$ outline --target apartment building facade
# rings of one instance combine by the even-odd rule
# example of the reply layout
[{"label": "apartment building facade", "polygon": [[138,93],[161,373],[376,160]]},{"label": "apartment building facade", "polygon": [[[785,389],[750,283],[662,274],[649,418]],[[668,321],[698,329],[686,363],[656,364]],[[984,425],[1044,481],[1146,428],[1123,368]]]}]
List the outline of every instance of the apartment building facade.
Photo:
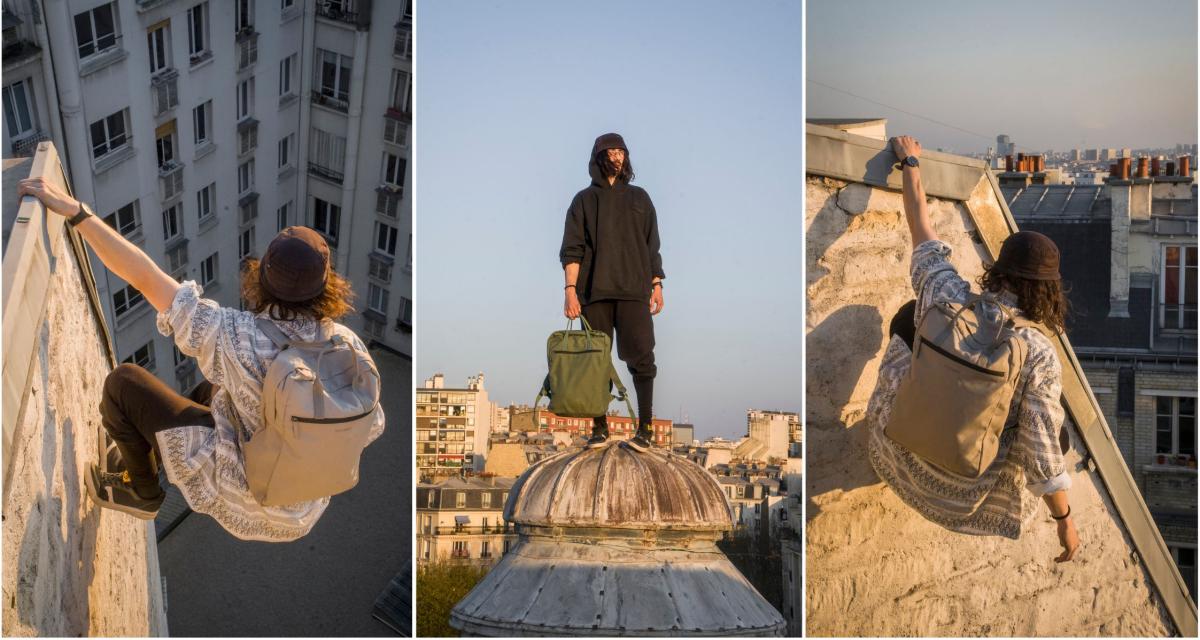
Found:
[{"label": "apartment building facade", "polygon": [[517,540],[515,531],[503,518],[503,508],[516,479],[495,477],[472,477],[468,478],[449,478],[436,483],[419,483],[417,489],[417,555],[418,565],[433,562],[452,562],[471,563],[492,566]]},{"label": "apartment building facade", "polygon": [[489,400],[482,373],[468,378],[466,386],[461,388],[446,388],[443,375],[439,373],[426,380],[416,393],[416,457],[419,476],[423,481],[460,474],[466,471],[476,472],[484,470],[494,406]]},{"label": "apartment building facade", "polygon": [[[99,215],[179,280],[195,280],[222,306],[241,307],[240,276],[243,260],[259,257],[279,229],[298,224],[314,227],[329,240],[335,268],[354,284],[357,312],[341,320],[367,340],[400,353],[411,354],[411,210],[409,157],[411,112],[412,20],[409,4],[357,0],[114,0],[66,0],[45,5],[25,0],[6,0],[4,10],[15,18],[11,32],[5,19],[5,44],[22,43],[11,63],[4,57],[5,153],[22,156],[39,138],[52,139],[63,153],[76,196],[92,204]],[[120,360],[138,363],[184,393],[201,380],[195,364],[155,330],[155,312],[138,292],[94,260],[97,284]]]}]

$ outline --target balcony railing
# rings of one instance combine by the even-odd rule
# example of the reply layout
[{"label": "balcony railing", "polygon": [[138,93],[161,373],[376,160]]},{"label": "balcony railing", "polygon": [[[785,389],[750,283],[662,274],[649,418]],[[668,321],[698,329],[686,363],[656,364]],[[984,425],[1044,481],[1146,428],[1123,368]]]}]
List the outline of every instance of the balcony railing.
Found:
[{"label": "balcony railing", "polygon": [[360,30],[369,28],[371,9],[371,0],[318,0],[316,4],[316,14],[321,17],[351,25]]},{"label": "balcony railing", "polygon": [[439,526],[434,528],[433,535],[497,535],[513,533],[511,526],[507,527],[495,525],[490,525],[486,527],[478,526]]},{"label": "balcony railing", "polygon": [[31,157],[36,152],[38,144],[41,142],[50,140],[50,136],[41,129],[35,131],[23,138],[12,142],[12,151],[15,157]]},{"label": "balcony railing", "polygon": [[326,90],[312,90],[311,95],[311,99],[313,103],[333,109],[344,113],[348,111],[348,95],[344,98],[328,94],[324,92]]},{"label": "balcony railing", "polygon": [[183,190],[183,163],[177,160],[170,160],[159,166],[159,177],[162,200],[167,201],[179,196]]},{"label": "balcony railing", "polygon": [[308,170],[309,174],[321,178],[340,184],[344,181],[344,175],[342,171],[323,166],[313,161],[308,161]]},{"label": "balcony railing", "polygon": [[396,23],[393,50],[393,55],[404,60],[410,60],[412,53],[412,32],[411,23],[402,22]]},{"label": "balcony railing", "polygon": [[150,78],[154,100],[154,116],[160,116],[178,105],[178,72],[173,69],[169,68],[160,71]]},{"label": "balcony railing", "polygon": [[402,199],[402,191],[389,185],[381,184],[376,188],[377,196],[377,201],[376,212],[389,218],[396,219],[398,216],[399,209]]},{"label": "balcony railing", "polygon": [[236,39],[238,55],[237,62],[237,70],[240,71],[244,70],[255,64],[257,60],[257,38],[259,34],[253,30],[253,27],[247,27],[237,33]]}]

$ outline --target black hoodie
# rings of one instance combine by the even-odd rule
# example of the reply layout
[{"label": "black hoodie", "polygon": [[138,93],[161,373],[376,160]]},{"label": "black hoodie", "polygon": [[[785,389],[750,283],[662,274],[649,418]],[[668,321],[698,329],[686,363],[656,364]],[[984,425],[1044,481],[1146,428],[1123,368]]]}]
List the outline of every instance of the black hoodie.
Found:
[{"label": "black hoodie", "polygon": [[[611,186],[596,161],[597,154],[604,149],[604,135],[596,141],[589,165],[592,184],[576,194],[567,213],[560,255],[560,264],[580,263],[576,291],[582,305],[601,300],[636,300],[648,302],[654,277],[665,278],[660,251],[660,242],[655,209],[645,190],[617,179]],[[606,148],[624,147],[620,144]]]}]

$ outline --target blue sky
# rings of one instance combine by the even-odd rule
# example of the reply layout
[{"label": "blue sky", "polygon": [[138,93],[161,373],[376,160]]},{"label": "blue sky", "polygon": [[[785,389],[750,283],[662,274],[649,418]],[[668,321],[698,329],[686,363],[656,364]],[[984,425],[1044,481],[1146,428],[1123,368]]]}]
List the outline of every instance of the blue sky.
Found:
[{"label": "blue sky", "polygon": [[[1081,147],[1150,147],[1197,141],[1197,3],[1193,0],[1108,0],[973,2],[954,0],[897,1],[893,0],[809,0],[807,7],[807,117],[852,116],[887,116],[889,134],[911,133],[930,146],[981,153],[1002,132],[1029,151],[1060,150]],[[813,80],[913,113],[985,135],[985,140],[815,85]]]},{"label": "blue sky", "polygon": [[[587,161],[594,137],[610,130],[624,135],[639,185],[648,190],[658,212],[665,274],[665,311],[656,317],[656,416],[679,420],[682,412],[697,425],[697,437],[744,435],[747,408],[800,410],[802,391],[802,147],[801,2],[736,3],[708,1],[496,2],[443,0],[419,3],[416,63],[416,368],[418,382],[439,371],[456,387],[481,370],[494,402],[531,403],[546,372],[544,339],[567,323],[562,314],[562,272],[557,258],[566,210],[574,193],[588,185]],[[631,388],[628,370],[618,361],[618,372]]]}]

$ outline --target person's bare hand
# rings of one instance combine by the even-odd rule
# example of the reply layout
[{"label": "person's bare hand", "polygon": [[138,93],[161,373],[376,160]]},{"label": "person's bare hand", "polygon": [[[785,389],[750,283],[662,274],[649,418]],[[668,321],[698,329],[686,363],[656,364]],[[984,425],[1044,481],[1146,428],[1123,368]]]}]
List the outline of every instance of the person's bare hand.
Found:
[{"label": "person's bare hand", "polygon": [[663,290],[661,286],[653,286],[649,304],[649,308],[652,315],[655,315],[662,311],[664,307]]},{"label": "person's bare hand", "polygon": [[60,215],[70,217],[79,211],[79,201],[71,197],[65,190],[53,183],[45,180],[42,176],[20,180],[18,184],[18,192],[20,196],[31,195],[39,199],[45,207]]},{"label": "person's bare hand", "polygon": [[574,287],[570,287],[565,290],[564,315],[569,319],[574,319],[580,316],[581,311],[581,307]]},{"label": "person's bare hand", "polygon": [[921,153],[921,145],[916,139],[910,136],[893,137],[890,141],[890,145],[898,160],[902,160],[909,156],[920,157]]},{"label": "person's bare hand", "polygon": [[1059,556],[1055,558],[1055,563],[1069,562],[1074,558],[1080,545],[1079,538],[1072,518],[1069,515],[1066,519],[1056,521],[1058,538],[1060,543],[1064,550]]}]

